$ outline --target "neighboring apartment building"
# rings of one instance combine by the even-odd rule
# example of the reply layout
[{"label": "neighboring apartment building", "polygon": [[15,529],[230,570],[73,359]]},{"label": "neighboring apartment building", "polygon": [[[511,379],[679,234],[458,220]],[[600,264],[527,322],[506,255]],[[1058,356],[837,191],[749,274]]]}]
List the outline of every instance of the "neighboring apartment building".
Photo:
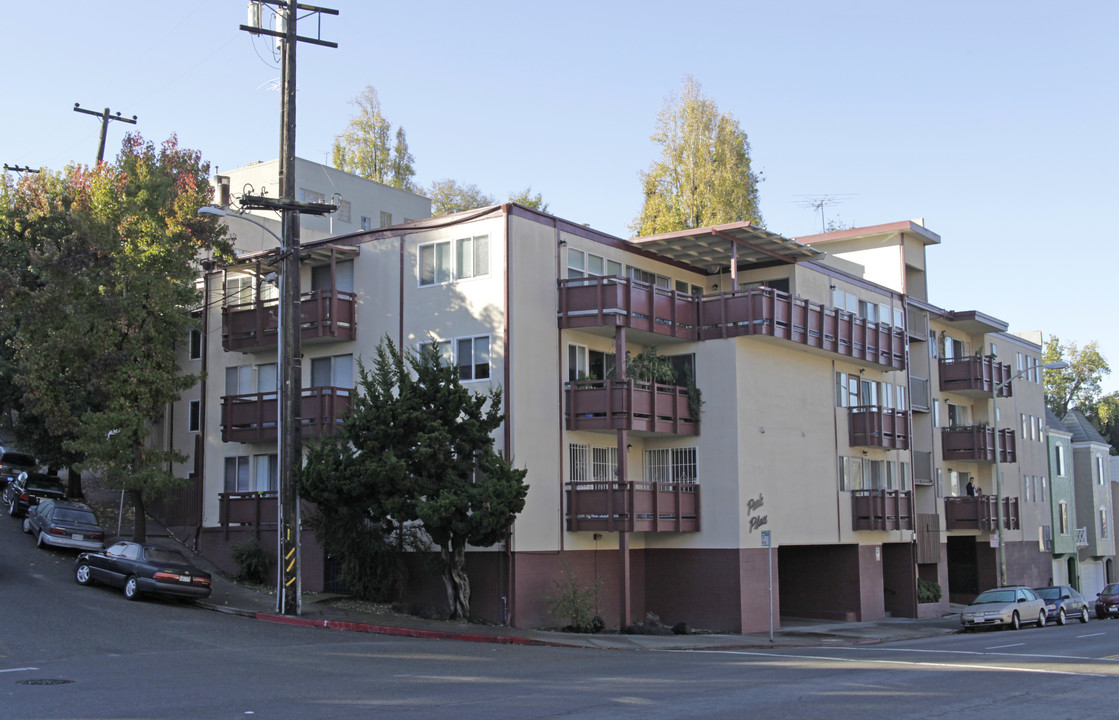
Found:
[{"label": "neighboring apartment building", "polygon": [[1051,523],[1043,533],[1043,541],[1052,556],[1052,584],[1066,584],[1082,591],[1078,554],[1079,548],[1087,546],[1087,529],[1077,525],[1076,502],[1077,491],[1073,471],[1072,434],[1052,411],[1046,408],[1046,430],[1049,448],[1049,469],[1052,517]]},{"label": "neighboring apartment building", "polygon": [[[300,217],[301,241],[305,243],[327,236],[341,235],[400,224],[431,217],[431,200],[416,193],[396,188],[302,158],[295,158],[296,201],[335,204],[338,208],[335,212],[321,216],[304,215]],[[215,205],[238,208],[238,198],[244,194],[279,197],[279,159],[257,162],[215,175]],[[249,251],[268,249],[275,246],[275,241],[247,224],[243,227],[231,228],[238,239],[238,250]],[[278,213],[251,209],[252,214],[264,218],[277,234],[281,231]]]},{"label": "neighboring apartment building", "polygon": [[[444,344],[468,387],[502,386],[506,420],[496,446],[528,473],[529,494],[507,544],[469,554],[473,611],[479,617],[520,626],[556,624],[547,609],[566,566],[587,586],[601,582],[595,609],[613,626],[654,612],[667,622],[720,631],[753,632],[769,628],[769,564],[772,559],[774,606],[781,615],[859,620],[937,615],[998,581],[995,457],[1003,479],[1008,581],[1040,586],[1052,576],[1052,556],[1040,541],[1052,518],[1039,344],[1008,333],[1006,323],[976,311],[947,311],[928,302],[924,252],[940,238],[917,222],[903,222],[791,240],[743,222],[626,241],[538,212],[510,204],[303,244],[303,425],[306,436],[329,430],[348,407],[358,357],[368,357],[384,334],[411,349],[433,339]],[[183,351],[183,364],[208,378],[176,406],[162,427],[165,440],[192,451],[179,472],[192,478],[191,493],[164,509],[205,554],[230,570],[230,545],[251,536],[274,544],[276,401],[275,299],[257,277],[272,251],[249,256],[205,276],[205,331]],[[304,532],[304,589],[330,586],[330,564]],[[655,347],[676,369],[675,382],[658,384],[640,378],[640,354]],[[946,591],[938,603],[918,603],[918,578],[937,583]],[[967,495],[969,478],[983,493]],[[438,598],[437,577],[425,589]]]},{"label": "neighboring apartment building", "polygon": [[1081,590],[1086,597],[1094,598],[1104,585],[1117,580],[1113,566],[1116,547],[1110,472],[1110,445],[1079,410],[1069,410],[1063,419],[1063,424],[1072,434],[1072,463],[1076,486],[1077,516],[1086,527],[1086,542],[1079,549],[1082,585]]}]

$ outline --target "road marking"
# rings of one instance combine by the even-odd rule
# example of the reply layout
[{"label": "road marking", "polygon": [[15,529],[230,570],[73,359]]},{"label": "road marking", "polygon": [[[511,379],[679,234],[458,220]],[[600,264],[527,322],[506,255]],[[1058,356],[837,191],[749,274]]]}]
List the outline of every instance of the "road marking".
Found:
[{"label": "road marking", "polygon": [[838,658],[825,656],[803,655],[727,650],[705,650],[699,652],[785,659],[826,661],[841,663],[852,663],[861,662],[871,664],[894,665],[922,667],[936,667],[948,669],[967,670],[983,670],[1084,677],[1113,678],[1113,675],[1032,668],[974,664],[936,663],[871,659]]},{"label": "road marking", "polygon": [[1067,660],[1088,661],[1113,660],[1119,656],[1094,657],[1090,656],[1075,656],[1029,653],[989,653],[981,651],[946,650],[920,649],[855,647],[834,648],[840,650],[848,650],[856,652],[867,652],[871,651],[882,652],[945,654],[974,655],[976,656],[993,655],[1011,657],[1018,657],[1034,659]]},{"label": "road marking", "polygon": [[36,671],[40,669],[36,667],[24,667],[21,668],[0,669],[0,673],[20,672],[27,671]]},{"label": "road marking", "polygon": [[1106,633],[1090,633],[1092,634],[1081,635],[1075,636],[1079,639],[1081,638],[1085,638],[1096,637],[1106,635]]},{"label": "road marking", "polygon": [[996,646],[991,646],[985,649],[990,650],[995,650],[1013,647],[1020,647],[1026,644],[1022,642],[1017,643],[1013,643],[1004,645]]}]

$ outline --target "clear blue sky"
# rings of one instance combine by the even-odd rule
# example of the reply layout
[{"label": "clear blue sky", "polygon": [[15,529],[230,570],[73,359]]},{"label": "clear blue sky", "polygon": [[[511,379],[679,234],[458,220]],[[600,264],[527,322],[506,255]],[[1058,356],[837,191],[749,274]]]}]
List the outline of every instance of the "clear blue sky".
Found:
[{"label": "clear blue sky", "polygon": [[[352,116],[349,100],[368,84],[377,87],[387,119],[406,130],[421,185],[443,177],[474,184],[501,200],[531,184],[557,215],[624,238],[641,205],[638,174],[658,156],[648,137],[665,99],[689,73],[749,135],[755,167],[762,172],[761,205],[768,229],[792,237],[819,232],[820,218],[804,201],[827,194],[841,201],[826,208],[826,219],[863,226],[920,217],[944,242],[930,249],[930,300],[947,309],[979,310],[1009,322],[1013,331],[1039,330],[1082,345],[1096,339],[1116,370],[1104,387],[1119,388],[1119,325],[1113,317],[1119,250],[1114,226],[1119,187],[1119,50],[1119,2],[1067,2],[720,2],[716,0],[564,3],[335,0],[323,3],[342,14],[322,17],[322,37],[339,43],[338,50],[300,44],[298,62],[297,154],[328,162],[332,140]],[[95,158],[100,122],[71,110],[74,104],[139,116],[139,132],[159,142],[173,133],[221,169],[277,157],[279,148],[279,65],[267,41],[237,30],[246,17],[244,0],[1,2],[6,66],[5,112],[0,114],[0,164],[58,167]],[[110,123],[107,155],[114,156],[128,124]],[[303,21],[299,34],[316,35],[315,23]]]}]

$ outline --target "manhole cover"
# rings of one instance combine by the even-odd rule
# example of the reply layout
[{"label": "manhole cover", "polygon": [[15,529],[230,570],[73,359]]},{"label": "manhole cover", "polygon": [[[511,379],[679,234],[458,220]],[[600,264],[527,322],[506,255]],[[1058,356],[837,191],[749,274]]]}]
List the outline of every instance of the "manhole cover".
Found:
[{"label": "manhole cover", "polygon": [[46,678],[42,679],[32,679],[19,681],[19,684],[30,685],[58,685],[71,683],[72,681],[64,679],[50,678]]}]

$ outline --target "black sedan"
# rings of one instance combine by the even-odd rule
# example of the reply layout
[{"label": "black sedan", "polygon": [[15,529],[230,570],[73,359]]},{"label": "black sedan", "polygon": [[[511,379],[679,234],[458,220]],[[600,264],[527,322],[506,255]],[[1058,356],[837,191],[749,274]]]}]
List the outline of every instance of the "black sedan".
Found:
[{"label": "black sedan", "polygon": [[101,549],[104,538],[104,531],[99,524],[94,512],[88,505],[61,500],[47,499],[29,508],[23,522],[23,531],[34,536],[39,547],[49,546],[97,551]]},{"label": "black sedan", "polygon": [[1089,612],[1088,603],[1078,591],[1069,586],[1048,586],[1034,589],[1037,595],[1045,600],[1048,620],[1057,622],[1058,625],[1065,625],[1069,620],[1076,619],[1085,624],[1089,621]]},{"label": "black sedan", "polygon": [[1101,592],[1099,593],[1095,602],[1095,613],[1098,619],[1105,619],[1111,617],[1119,617],[1119,583],[1112,583],[1105,586]]},{"label": "black sedan", "polygon": [[123,589],[125,597],[130,600],[138,599],[140,594],[151,594],[190,599],[202,599],[211,595],[211,577],[209,573],[198,569],[178,550],[158,545],[124,541],[118,542],[101,552],[80,553],[75,564],[75,580],[82,585],[90,585],[95,581]]},{"label": "black sedan", "polygon": [[62,483],[57,477],[37,472],[22,472],[10,483],[4,488],[2,496],[3,503],[8,506],[9,514],[13,517],[23,516],[30,506],[36,504],[43,499],[65,499],[66,493]]}]

